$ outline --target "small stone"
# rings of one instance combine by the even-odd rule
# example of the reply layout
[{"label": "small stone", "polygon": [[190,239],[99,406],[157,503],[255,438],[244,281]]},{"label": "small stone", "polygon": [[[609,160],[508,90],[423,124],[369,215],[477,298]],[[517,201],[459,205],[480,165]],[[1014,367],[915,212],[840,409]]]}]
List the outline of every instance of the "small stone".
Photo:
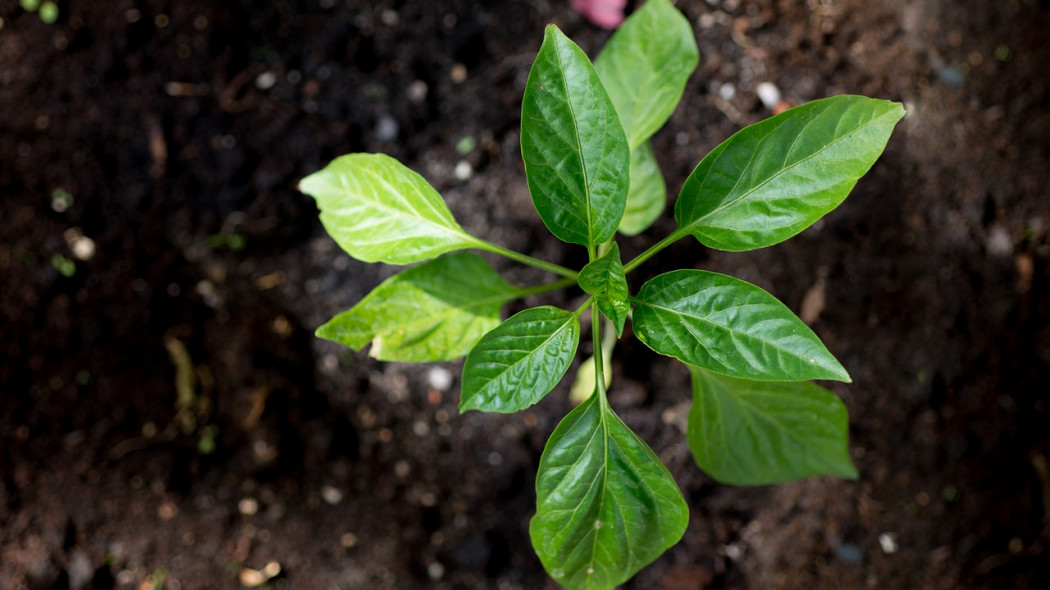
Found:
[{"label": "small stone", "polygon": [[454,175],[457,180],[463,181],[467,180],[472,176],[473,170],[469,162],[462,160],[456,164],[454,171]]},{"label": "small stone", "polygon": [[464,82],[467,77],[467,70],[465,66],[460,63],[455,63],[452,67],[450,71],[450,78],[453,82],[458,84]]},{"label": "small stone", "polygon": [[886,533],[881,533],[878,537],[879,544],[885,554],[894,554],[899,550],[899,546],[897,542],[895,533],[888,532]]},{"label": "small stone", "polygon": [[406,95],[411,103],[421,103],[426,97],[428,93],[428,87],[426,83],[421,80],[416,80],[410,83],[406,89]]},{"label": "small stone", "polygon": [[445,392],[449,390],[452,384],[453,376],[449,370],[443,367],[437,366],[429,368],[427,375],[428,385],[432,388],[441,392]]},{"label": "small stone", "polygon": [[1001,225],[994,225],[991,228],[985,241],[985,246],[989,254],[996,257],[1005,258],[1013,255],[1013,241],[1007,231]]},{"label": "small stone", "polygon": [[381,142],[388,142],[393,141],[397,138],[399,130],[398,122],[392,117],[388,115],[381,115],[377,121],[375,128],[376,139]]},{"label": "small stone", "polygon": [[277,77],[275,73],[271,71],[267,71],[258,75],[255,80],[256,87],[261,90],[268,90],[274,86],[277,80]]},{"label": "small stone", "polygon": [[756,92],[764,107],[769,110],[774,110],[781,101],[781,92],[773,83],[767,82],[761,82],[756,88]]},{"label": "small stone", "polygon": [[862,549],[858,546],[854,544],[843,544],[834,548],[835,555],[844,562],[851,565],[860,565],[864,560],[864,554]]},{"label": "small stone", "polygon": [[735,87],[731,84],[727,83],[720,86],[718,90],[720,96],[725,100],[731,100],[735,95],[736,91]]},{"label": "small stone", "polygon": [[249,516],[256,514],[258,512],[259,506],[258,501],[253,498],[248,497],[241,499],[238,503],[238,510],[242,515]]},{"label": "small stone", "polygon": [[321,492],[322,499],[327,503],[331,505],[337,505],[342,501],[343,495],[341,491],[335,487],[330,485],[326,485],[322,487]]}]

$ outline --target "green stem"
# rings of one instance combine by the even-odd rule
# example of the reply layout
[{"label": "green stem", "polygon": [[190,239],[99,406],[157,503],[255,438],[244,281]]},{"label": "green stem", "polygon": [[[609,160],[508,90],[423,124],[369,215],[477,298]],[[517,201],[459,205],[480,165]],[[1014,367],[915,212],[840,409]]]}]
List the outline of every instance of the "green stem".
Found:
[{"label": "green stem", "polygon": [[576,279],[566,278],[554,282],[526,287],[517,288],[516,291],[519,298],[531,295],[544,293],[558,289],[570,287],[576,284]]},{"label": "green stem", "polygon": [[593,303],[595,302],[593,295],[592,297],[588,297],[586,301],[578,308],[573,313],[577,316],[581,315],[584,310]]},{"label": "green stem", "polygon": [[476,237],[477,243],[477,248],[501,255],[521,263],[553,273],[571,279],[576,280],[578,273],[565,267],[510,250]]},{"label": "green stem", "polygon": [[680,230],[676,230],[670,234],[659,242],[655,244],[632,260],[628,264],[624,265],[624,274],[628,273],[660,251],[681,238],[688,234]]},{"label": "green stem", "polygon": [[596,300],[591,306],[592,316],[593,361],[595,364],[595,381],[597,393],[600,395],[599,403],[607,407],[608,403],[606,392],[604,372],[604,357],[602,349],[603,344],[602,333],[602,320]]}]

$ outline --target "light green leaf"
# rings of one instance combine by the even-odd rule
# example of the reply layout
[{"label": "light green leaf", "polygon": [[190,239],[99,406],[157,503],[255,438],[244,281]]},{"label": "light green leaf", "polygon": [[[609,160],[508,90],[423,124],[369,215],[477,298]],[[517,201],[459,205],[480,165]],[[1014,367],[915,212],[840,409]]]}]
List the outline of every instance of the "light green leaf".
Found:
[{"label": "light green leaf", "polygon": [[518,296],[518,291],[504,280],[479,256],[469,253],[458,253],[445,256],[412,268],[386,280],[351,309],[339,314],[317,330],[318,336],[358,350],[372,342],[371,356],[381,360],[410,362],[450,360],[464,356],[485,334],[500,324],[500,306]]},{"label": "light green leaf", "polygon": [[350,255],[361,261],[406,264],[427,260],[447,252],[479,246],[479,242],[460,227],[436,190],[421,177],[396,160],[384,154],[352,154],[337,158],[322,170],[302,179],[299,189],[315,199],[321,212],[320,218],[329,235]]},{"label": "light green leaf", "polygon": [[636,150],[665,123],[679,102],[689,77],[699,63],[699,54],[692,27],[686,18],[667,0],[650,0],[625,20],[612,36],[595,61],[595,67],[615,107],[627,136],[631,151]]},{"label": "light green leaf", "polygon": [[631,152],[630,185],[625,210],[618,229],[620,233],[630,236],[636,235],[648,229],[659,217],[665,208],[666,198],[666,185],[651,145],[648,141],[644,143]]},{"label": "light green leaf", "polygon": [[579,272],[578,281],[581,288],[589,294],[594,295],[600,311],[613,323],[617,336],[621,336],[630,307],[628,297],[628,287],[620,257],[618,245],[613,241],[609,250],[605,255],[590,262]]},{"label": "light green leaf", "polygon": [[554,25],[548,25],[543,43],[530,72],[523,99],[521,130],[521,147],[530,193],[540,217],[551,232],[561,240],[592,247],[609,240],[615,232],[624,210],[629,182],[630,153],[624,133],[614,108],[586,55]]},{"label": "light green leaf", "polygon": [[780,301],[759,287],[735,278],[707,271],[679,270],[657,276],[643,286],[634,300],[633,330],[640,340],[655,351],[721,374],[763,381],[799,381],[813,379],[850,380],[845,370],[824,346],[816,335]]},{"label": "light green leaf", "polygon": [[547,571],[557,582],[570,589],[609,589],[628,580],[635,572],[654,560],[682,537],[688,522],[688,509],[674,479],[653,451],[612,412],[603,395],[594,395],[567,415],[551,435],[541,458],[537,476],[537,513],[530,522],[530,534],[534,548]]},{"label": "light green leaf", "polygon": [[580,335],[580,323],[577,315],[551,306],[543,306],[519,312],[485,335],[468,354],[463,371],[460,411],[477,410],[506,413],[522,410],[536,403],[554,388],[568,369],[575,355]]},{"label": "light green leaf", "polygon": [[844,95],[813,101],[743,129],[718,146],[702,160],[686,181],[676,203],[675,216],[681,232],[691,234],[708,247],[730,251],[752,250],[778,243],[798,233],[840,204],[882,153],[896,123],[905,114],[901,104],[858,96]]},{"label": "light green leaf", "polygon": [[687,439],[698,465],[716,480],[733,485],[765,485],[811,476],[830,475],[854,479],[858,476],[848,453],[848,413],[842,401],[830,391],[807,382],[771,383],[732,378],[691,366],[693,394],[693,403],[689,413]]}]

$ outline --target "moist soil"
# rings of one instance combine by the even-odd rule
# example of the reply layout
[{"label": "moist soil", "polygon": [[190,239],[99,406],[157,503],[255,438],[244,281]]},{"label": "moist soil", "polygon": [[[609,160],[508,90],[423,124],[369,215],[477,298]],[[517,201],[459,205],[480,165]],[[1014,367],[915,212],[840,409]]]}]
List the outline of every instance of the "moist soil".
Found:
[{"label": "moist soil", "polygon": [[[516,416],[457,412],[459,363],[424,365],[382,363],[315,338],[312,330],[398,269],[352,261],[323,234],[312,200],[296,191],[297,181],[343,152],[386,152],[421,173],[440,190],[465,228],[499,244],[576,267],[586,254],[548,237],[529,200],[518,145],[520,98],[545,23],[556,22],[593,57],[608,37],[558,0],[448,1],[61,1],[59,21],[50,25],[4,0],[0,14],[0,588],[554,588],[528,545],[536,467],[547,437],[568,408],[568,379],[542,403]],[[1050,421],[1046,405],[1050,381],[1050,93],[1050,6],[1044,1],[678,1],[695,28],[703,58],[678,109],[653,142],[673,196],[697,160],[736,130],[771,114],[755,93],[759,82],[772,82],[789,105],[845,92],[900,100],[908,111],[883,156],[840,209],[785,244],[749,253],[712,252],[689,239],[642,267],[634,281],[682,266],[726,272],[763,286],[802,314],[853,375],[853,383],[829,385],[848,405],[857,481],[820,478],[754,489],[719,485],[694,466],[680,429],[690,398],[687,371],[629,338],[616,349],[611,403],[669,466],[691,507],[685,538],[624,587],[668,589],[1050,588]],[[673,229],[669,214],[650,231],[620,243],[630,257]],[[549,280],[542,273],[491,257],[496,268],[518,285]],[[524,304],[579,305],[578,291],[531,298]]]}]

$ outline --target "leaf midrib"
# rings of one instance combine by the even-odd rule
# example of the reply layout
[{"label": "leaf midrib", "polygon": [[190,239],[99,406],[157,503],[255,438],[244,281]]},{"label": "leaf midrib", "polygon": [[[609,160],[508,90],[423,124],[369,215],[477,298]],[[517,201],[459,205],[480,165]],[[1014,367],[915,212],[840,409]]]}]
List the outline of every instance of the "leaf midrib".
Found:
[{"label": "leaf midrib", "polygon": [[[440,231],[462,239],[466,242],[471,243],[477,242],[476,238],[466,233],[454,220],[441,220],[443,224],[426,216],[413,216],[406,210],[388,205],[381,198],[364,199],[374,207],[395,217],[415,221],[420,221]],[[365,174],[372,176],[388,189],[391,193],[403,196],[392,183],[378,172],[367,167],[362,167],[361,171]],[[426,205],[430,212],[440,214],[416,186],[412,186],[416,193]],[[387,243],[400,240],[396,239],[391,239],[369,243]],[[350,192],[349,188],[344,185],[344,189]]]},{"label": "leaf midrib", "polygon": [[[704,220],[721,212],[747,197],[792,169],[797,167],[814,158],[856,133],[873,125],[891,113],[891,110],[867,120],[864,124],[858,126],[844,133],[815,152],[789,165],[782,168],[762,182],[732,199],[725,199],[715,208],[680,229],[680,231],[691,232],[700,227],[705,225]],[[756,149],[753,153],[744,171],[749,169],[760,151]],[[709,169],[713,169],[727,150],[723,149]],[[737,183],[727,194],[731,195],[742,179],[743,174],[737,177]],[[771,131],[769,135],[775,132],[790,120],[785,118],[783,122]],[[809,126],[820,117],[816,117],[805,124]],[[796,143],[804,132],[800,132],[795,139]]]},{"label": "leaf midrib", "polygon": [[514,369],[519,367],[522,363],[531,358],[541,350],[545,348],[571,324],[574,316],[570,316],[563,319],[561,325],[538,345],[527,352],[527,353],[512,364],[505,365],[505,368],[487,380],[483,387],[479,388],[478,393],[489,389],[492,383],[502,379],[504,375]]},{"label": "leaf midrib", "polygon": [[582,142],[578,125],[576,109],[569,89],[566,64],[562,58],[561,44],[555,39],[554,47],[559,67],[560,79],[566,99],[566,104],[570,110],[573,132],[573,138],[576,143],[576,154],[583,172],[584,203],[585,207],[588,245],[595,244],[594,234],[595,222],[591,205],[591,188],[587,166],[584,156]]}]

